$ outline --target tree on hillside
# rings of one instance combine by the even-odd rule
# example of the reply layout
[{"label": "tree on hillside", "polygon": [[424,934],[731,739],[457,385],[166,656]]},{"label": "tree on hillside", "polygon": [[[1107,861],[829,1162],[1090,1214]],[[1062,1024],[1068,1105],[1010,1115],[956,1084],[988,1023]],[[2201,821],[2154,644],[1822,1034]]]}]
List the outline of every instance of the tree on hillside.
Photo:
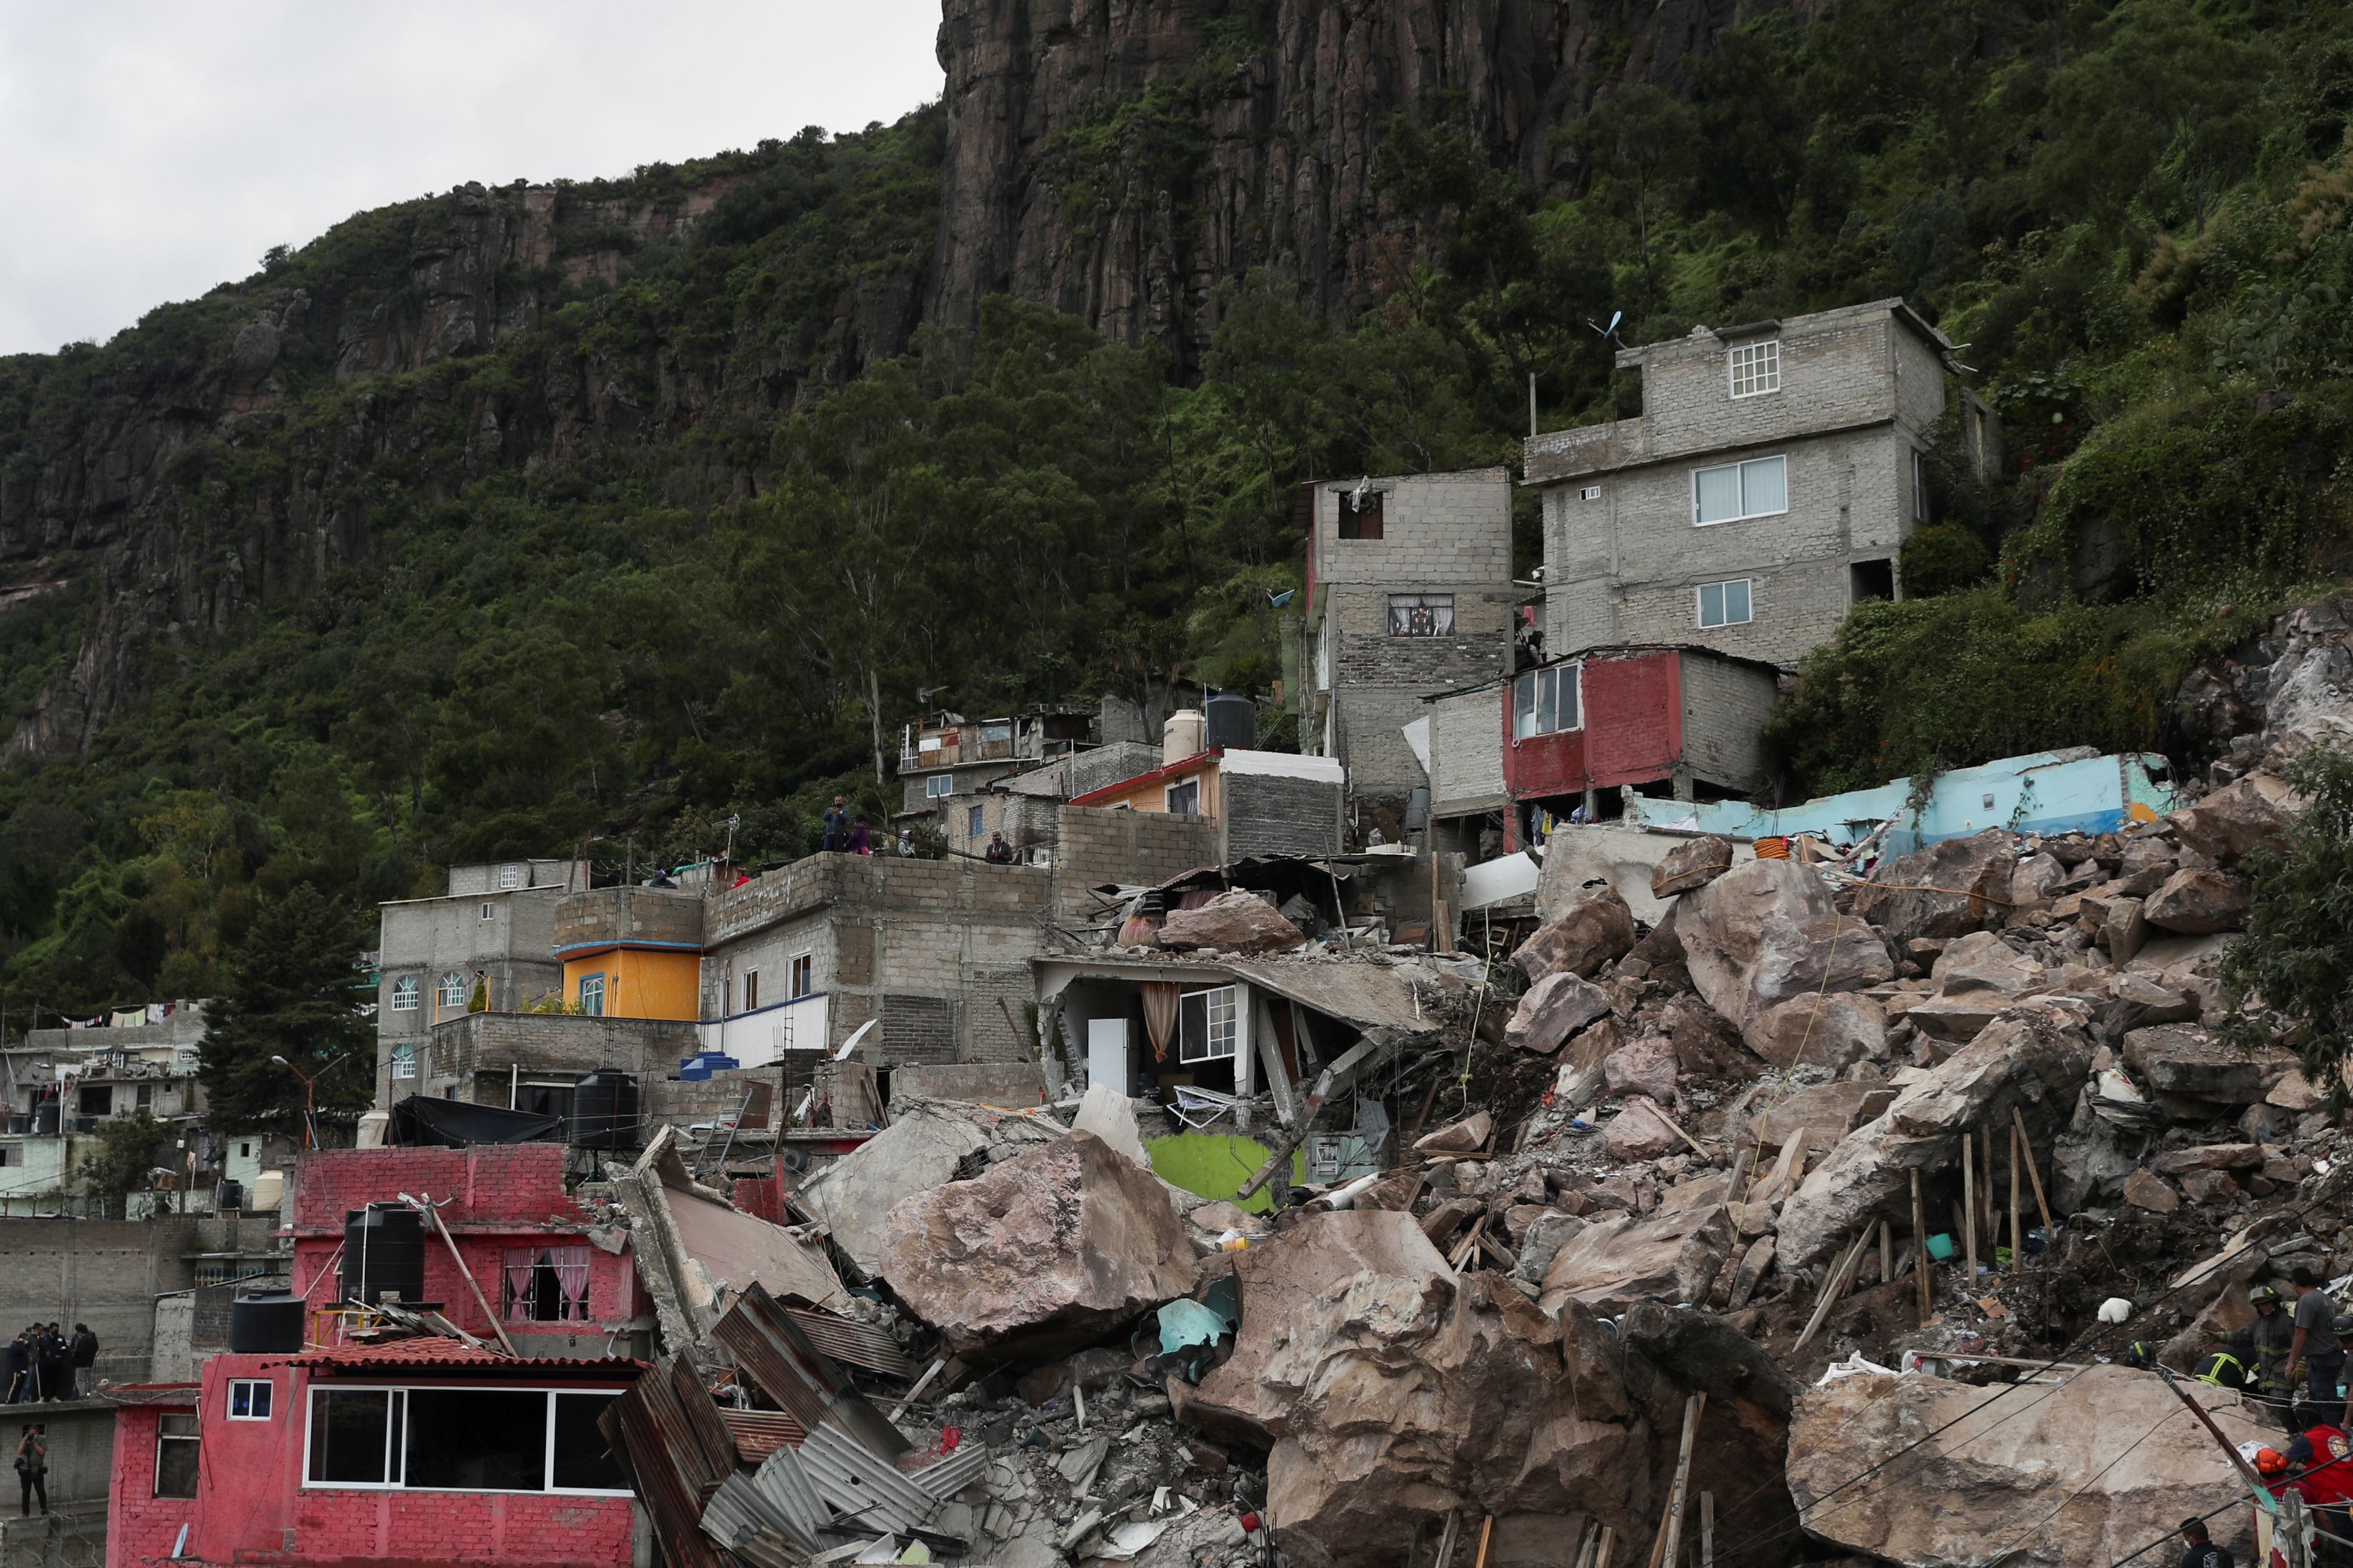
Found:
[{"label": "tree on hillside", "polygon": [[113,1197],[145,1188],[153,1170],[183,1168],[174,1147],[176,1142],[174,1126],[142,1108],[127,1115],[111,1118],[100,1123],[98,1131],[99,1147],[86,1156],[82,1169],[85,1182],[91,1192]]},{"label": "tree on hillside", "polygon": [[304,1102],[303,1073],[316,1078],[319,1110],[364,1108],[372,1096],[371,1029],[355,1009],[353,957],[361,951],[362,934],[355,916],[307,884],[299,884],[260,911],[236,957],[228,996],[214,1007],[202,1048],[200,1076],[208,1098],[208,1121],[218,1130],[298,1129]]},{"label": "tree on hillside", "polygon": [[2247,934],[2225,948],[2220,974],[2232,1009],[2217,1032],[2227,1042],[2245,1048],[2287,1043],[2299,1052],[2308,1081],[2327,1085],[2339,1100],[2344,1095],[2339,1068],[2353,1042],[2353,755],[2329,747],[2305,752],[2284,773],[2307,803],[2281,844],[2259,850],[2243,862],[2252,882]]}]

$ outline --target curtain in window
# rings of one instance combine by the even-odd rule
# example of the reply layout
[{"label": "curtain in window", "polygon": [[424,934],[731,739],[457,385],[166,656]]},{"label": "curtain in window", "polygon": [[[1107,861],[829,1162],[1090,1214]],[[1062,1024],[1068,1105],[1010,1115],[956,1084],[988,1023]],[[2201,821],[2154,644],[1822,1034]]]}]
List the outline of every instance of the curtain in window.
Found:
[{"label": "curtain in window", "polygon": [[564,1298],[564,1318],[585,1321],[588,1317],[587,1305],[590,1268],[587,1249],[568,1247],[551,1250],[550,1256],[553,1260]]},{"label": "curtain in window", "polygon": [[1147,1036],[1156,1062],[1166,1062],[1170,1043],[1175,1035],[1180,985],[1172,982],[1142,982],[1140,986]]},{"label": "curtain in window", "polygon": [[507,1252],[504,1267],[505,1298],[502,1315],[510,1317],[527,1315],[536,1259],[532,1252],[526,1250]]}]

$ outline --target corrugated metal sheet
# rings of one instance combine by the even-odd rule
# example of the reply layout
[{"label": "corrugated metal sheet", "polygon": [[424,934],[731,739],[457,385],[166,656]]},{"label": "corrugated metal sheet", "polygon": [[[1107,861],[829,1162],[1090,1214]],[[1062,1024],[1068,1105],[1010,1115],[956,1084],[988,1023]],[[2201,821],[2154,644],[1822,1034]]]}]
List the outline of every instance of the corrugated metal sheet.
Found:
[{"label": "corrugated metal sheet", "polygon": [[814,1546],[830,1524],[831,1514],[795,1449],[784,1448],[772,1455],[753,1476],[752,1483],[773,1517],[786,1532]]},{"label": "corrugated metal sheet", "polygon": [[756,1281],[747,1284],[734,1305],[713,1329],[713,1335],[735,1355],[740,1369],[809,1432],[831,1421],[877,1454],[893,1458],[911,1447],[903,1436],[868,1401],[839,1365],[815,1346],[795,1320]]},{"label": "corrugated metal sheet", "polygon": [[667,1370],[673,1396],[701,1452],[703,1464],[713,1479],[723,1478],[733,1470],[740,1460],[733,1435],[723,1420],[719,1410],[693,1363],[682,1355],[671,1359]]},{"label": "corrugated metal sheet", "polygon": [[817,1309],[791,1307],[785,1310],[821,1352],[834,1359],[889,1376],[912,1381],[921,1369],[900,1351],[894,1338],[885,1330]]},{"label": "corrugated metal sheet", "polygon": [[723,1478],[710,1469],[666,1377],[644,1377],[599,1417],[599,1425],[629,1475],[632,1488],[649,1513],[666,1563],[671,1568],[725,1568],[724,1563],[700,1529],[702,1494]]},{"label": "corrugated metal sheet", "polygon": [[756,1468],[780,1448],[798,1447],[805,1436],[805,1429],[788,1414],[777,1411],[738,1410],[721,1407],[718,1413],[733,1436],[741,1463]]},{"label": "corrugated metal sheet", "polygon": [[990,1461],[987,1445],[969,1441],[960,1446],[956,1451],[926,1467],[905,1473],[907,1479],[928,1495],[941,1501],[949,1500],[978,1480]]},{"label": "corrugated metal sheet", "polygon": [[798,1452],[798,1458],[829,1507],[863,1526],[901,1534],[923,1528],[939,1509],[941,1500],[931,1496],[850,1436],[826,1426],[811,1432]]}]

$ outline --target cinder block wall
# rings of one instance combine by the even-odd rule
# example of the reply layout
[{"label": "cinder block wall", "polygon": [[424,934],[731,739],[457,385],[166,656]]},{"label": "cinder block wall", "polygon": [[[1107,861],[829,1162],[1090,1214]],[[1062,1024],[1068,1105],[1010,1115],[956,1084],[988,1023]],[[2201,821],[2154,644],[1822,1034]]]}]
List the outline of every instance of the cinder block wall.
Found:
[{"label": "cinder block wall", "polygon": [[1054,875],[1052,906],[1065,916],[1082,916],[1094,906],[1088,889],[1105,884],[1151,885],[1199,868],[1218,863],[1219,851],[1218,826],[1205,817],[1067,805],[1061,808],[1061,858]]},{"label": "cinder block wall", "polygon": [[1229,862],[1249,857],[1282,854],[1320,855],[1337,853],[1341,847],[1342,786],[1318,780],[1228,773],[1221,775],[1225,833],[1225,859]]},{"label": "cinder block wall", "polygon": [[1760,789],[1767,781],[1760,731],[1778,700],[1778,683],[1769,672],[1689,653],[1682,658],[1683,764],[1694,776],[1725,788],[1743,791]]},{"label": "cinder block wall", "polygon": [[560,949],[591,943],[633,941],[697,947],[702,940],[704,900],[698,892],[617,886],[565,896],[556,906],[553,936],[554,945]]},{"label": "cinder block wall", "polygon": [[[121,1382],[146,1379],[153,1343],[153,1302],[161,1293],[193,1287],[195,1274],[186,1256],[209,1249],[196,1218],[188,1215],[137,1221],[26,1218],[0,1219],[0,1323],[7,1324],[5,1338],[29,1322],[58,1321],[69,1336],[76,1321],[87,1322],[100,1340],[99,1375]],[[266,1227],[256,1227],[253,1245],[265,1245]]]},{"label": "cinder block wall", "polygon": [[675,1069],[677,1060],[696,1051],[695,1026],[687,1021],[484,1012],[435,1028],[423,1076],[414,1084],[403,1079],[400,1089],[477,1101],[480,1074],[507,1074],[519,1068],[522,1075],[576,1076],[597,1070],[617,1070],[646,1079]]}]

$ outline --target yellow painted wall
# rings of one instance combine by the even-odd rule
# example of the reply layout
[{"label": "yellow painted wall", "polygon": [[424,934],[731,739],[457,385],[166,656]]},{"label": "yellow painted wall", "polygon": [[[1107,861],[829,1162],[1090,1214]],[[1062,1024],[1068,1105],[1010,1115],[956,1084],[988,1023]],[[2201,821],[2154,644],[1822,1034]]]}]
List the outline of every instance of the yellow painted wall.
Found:
[{"label": "yellow painted wall", "polygon": [[569,958],[565,962],[564,998],[568,1004],[578,1001],[581,978],[601,973],[606,976],[605,1016],[689,1020],[699,1017],[700,953],[686,952],[616,949],[579,958]]},{"label": "yellow painted wall", "polygon": [[1215,818],[1219,814],[1219,767],[1213,762],[1187,779],[1162,779],[1139,784],[1133,789],[1122,795],[1105,796],[1091,803],[1095,808],[1115,808],[1122,805],[1141,812],[1166,813],[1167,790],[1173,785],[1197,779],[1200,782],[1200,816]]}]

